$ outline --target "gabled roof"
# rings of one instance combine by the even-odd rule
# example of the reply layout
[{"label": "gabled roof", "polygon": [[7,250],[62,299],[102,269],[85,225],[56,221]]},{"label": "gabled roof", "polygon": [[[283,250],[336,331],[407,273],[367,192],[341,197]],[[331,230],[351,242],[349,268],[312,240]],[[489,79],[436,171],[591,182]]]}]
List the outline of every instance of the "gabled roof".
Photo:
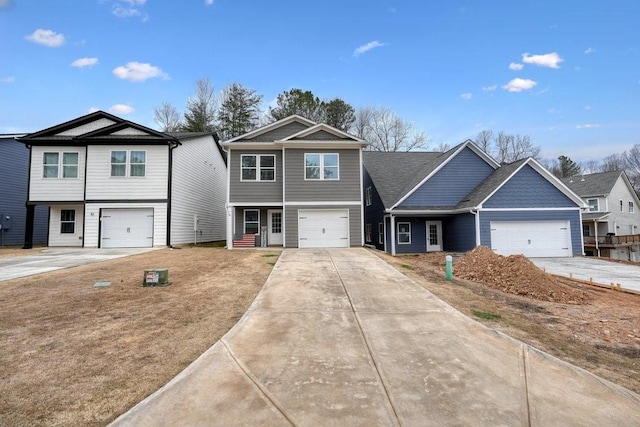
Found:
[{"label": "gabled roof", "polygon": [[[368,144],[364,140],[338,129],[324,123],[320,123],[312,126],[297,133],[291,135],[276,142],[283,142],[301,140],[306,140],[313,141],[324,140],[328,139],[324,135],[328,134],[332,139],[341,140],[346,140]],[[318,138],[314,138],[314,135],[323,135]]]},{"label": "gabled roof", "polygon": [[249,132],[230,139],[222,142],[223,145],[225,145],[238,141],[250,139],[254,139],[260,135],[270,132],[278,128],[285,126],[294,122],[300,123],[306,127],[310,127],[316,125],[316,123],[310,120],[298,115],[293,115],[261,127]]},{"label": "gabled roof", "polygon": [[579,175],[568,178],[564,178],[562,181],[577,194],[582,197],[594,197],[601,196],[606,197],[612,190],[621,175],[627,176],[622,170],[616,170],[616,171]]},{"label": "gabled roof", "polygon": [[43,130],[25,135],[16,139],[20,142],[31,145],[39,145],[72,144],[76,145],[99,144],[120,144],[133,143],[156,144],[179,144],[178,140],[170,135],[118,117],[102,111],[98,111]]}]

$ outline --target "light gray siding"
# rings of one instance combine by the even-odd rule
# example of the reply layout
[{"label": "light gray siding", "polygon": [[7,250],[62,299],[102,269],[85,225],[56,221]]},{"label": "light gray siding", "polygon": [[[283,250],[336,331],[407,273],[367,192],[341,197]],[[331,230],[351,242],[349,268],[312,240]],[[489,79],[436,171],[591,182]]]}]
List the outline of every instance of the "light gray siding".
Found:
[{"label": "light gray siding", "polygon": [[[360,149],[294,149],[290,148],[285,150],[286,195],[284,200],[288,203],[322,201],[329,201],[352,202],[361,200],[360,153]],[[305,180],[304,153],[339,153],[339,180]]]},{"label": "light gray siding", "polygon": [[[230,188],[229,203],[282,203],[282,184],[283,180],[282,165],[282,151],[278,150],[239,150],[231,149],[229,152],[228,167],[230,168]],[[241,181],[241,154],[275,154],[275,162],[276,177],[275,181]]]},{"label": "light gray siding", "polygon": [[351,247],[357,247],[362,246],[362,238],[363,228],[361,212],[361,206],[346,205],[326,206],[322,205],[312,206],[306,205],[300,206],[293,205],[284,207],[285,231],[285,247],[292,248],[298,247],[298,209],[312,210],[331,209],[329,210],[342,209],[349,209],[349,238]]},{"label": "light gray siding", "polygon": [[297,122],[292,122],[292,123],[285,125],[273,130],[264,133],[249,139],[243,139],[240,141],[272,142],[280,140],[299,132],[303,130],[308,128],[310,126]]}]

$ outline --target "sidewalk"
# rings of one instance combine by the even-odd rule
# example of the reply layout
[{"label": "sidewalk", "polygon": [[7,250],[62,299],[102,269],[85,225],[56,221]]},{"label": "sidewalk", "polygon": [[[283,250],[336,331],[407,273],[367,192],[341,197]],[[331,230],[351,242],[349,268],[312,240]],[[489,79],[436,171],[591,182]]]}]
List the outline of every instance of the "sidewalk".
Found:
[{"label": "sidewalk", "polygon": [[492,330],[464,316],[364,249],[284,250],[263,290],[243,318],[228,334],[168,384],[115,421],[113,425],[159,426],[186,425],[350,425],[374,426],[471,425],[599,425],[640,426],[640,396]]}]

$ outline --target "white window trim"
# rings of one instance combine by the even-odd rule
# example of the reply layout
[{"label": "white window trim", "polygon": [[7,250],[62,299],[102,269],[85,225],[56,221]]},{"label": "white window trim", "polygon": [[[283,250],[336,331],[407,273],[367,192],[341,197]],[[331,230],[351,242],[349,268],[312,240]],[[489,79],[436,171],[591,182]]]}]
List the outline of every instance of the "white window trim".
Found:
[{"label": "white window trim", "polygon": [[372,187],[370,186],[366,188],[365,195],[365,201],[366,201],[365,205],[367,206],[371,206],[372,202]]},{"label": "white window trim", "polygon": [[384,244],[384,223],[379,223],[378,226],[378,243],[380,244]]},{"label": "white window trim", "polygon": [[[115,163],[109,162],[109,177],[113,179],[123,179],[128,178],[139,179],[146,178],[147,166],[148,155],[147,150],[109,150],[109,159],[111,159],[113,152],[125,152],[125,163]],[[144,152],[145,163],[131,163],[131,152]],[[140,176],[131,176],[131,165],[143,165],[145,166],[144,171],[145,171],[144,175]],[[112,166],[115,165],[125,165],[125,176],[116,176],[112,175]]]},{"label": "white window trim", "polygon": [[[66,179],[64,180],[79,179],[80,177],[80,153],[75,151],[47,151],[43,152],[42,163],[41,175],[43,179]],[[73,166],[73,164],[64,165],[64,154],[76,154],[78,161],[75,165],[77,170],[76,173],[76,177],[64,177],[64,166]],[[45,177],[44,171],[46,166],[55,166],[52,164],[45,164],[44,162],[46,154],[58,154],[57,171],[57,177]]]},{"label": "white window trim", "polygon": [[[589,198],[591,199],[587,199],[587,205],[589,205],[589,212],[599,212],[599,199],[595,198]],[[591,208],[590,201],[595,201],[596,203],[595,209],[593,211]]]},{"label": "white window trim", "polygon": [[372,241],[372,224],[368,223],[365,228],[365,240],[367,243],[371,243]]},{"label": "white window trim", "polygon": [[[257,225],[258,225],[256,234],[260,234],[261,227],[260,224],[260,210],[258,209],[244,209],[243,212],[243,235],[246,234],[246,222],[247,224],[246,217],[246,213],[249,212],[257,212]],[[254,223],[252,220],[250,223]]]},{"label": "white window trim", "polygon": [[[240,181],[249,182],[277,182],[276,173],[276,154],[241,154],[240,163]],[[256,157],[256,179],[244,179],[242,171],[243,171],[243,163],[242,159],[249,156]],[[273,157],[273,180],[262,180],[261,177],[260,157]],[[272,168],[265,168],[266,171]]]},{"label": "white window trim", "polygon": [[[307,181],[340,181],[340,158],[339,153],[319,153],[315,152],[313,153],[304,153],[303,165],[304,169],[304,180]],[[307,178],[306,169],[307,171],[307,163],[306,159],[308,155],[316,155],[320,156],[320,163],[319,167],[320,171],[319,178]],[[337,178],[324,178],[324,155],[335,155],[337,158],[337,165],[334,167],[337,167]]]},{"label": "white window trim", "polygon": [[[76,210],[74,209],[61,209],[60,212],[60,234],[75,234],[76,232],[76,228],[77,224],[76,223]],[[73,221],[64,221],[62,217],[62,212],[64,212],[65,211],[70,211],[74,212],[73,217]],[[62,224],[72,223],[73,225],[73,232],[71,232],[67,233],[62,231]]]},{"label": "white window trim", "polygon": [[[409,222],[397,222],[396,226],[397,228],[397,234],[398,244],[401,245],[410,245],[411,243],[411,223]],[[402,234],[408,234],[409,240],[408,242],[400,242],[400,235]],[[400,232],[400,225],[403,225],[406,224],[409,226],[408,232]]]},{"label": "white window trim", "polygon": [[629,213],[635,213],[635,205],[633,201],[629,201],[628,203],[628,207]]}]

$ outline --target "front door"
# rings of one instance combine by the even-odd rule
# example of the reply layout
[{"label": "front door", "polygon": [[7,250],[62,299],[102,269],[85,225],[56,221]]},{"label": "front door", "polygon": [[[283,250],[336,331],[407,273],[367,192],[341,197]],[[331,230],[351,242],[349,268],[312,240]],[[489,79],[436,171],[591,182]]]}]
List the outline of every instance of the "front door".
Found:
[{"label": "front door", "polygon": [[427,252],[442,251],[442,221],[426,221],[426,232]]},{"label": "front door", "polygon": [[283,245],[282,228],[282,210],[268,210],[268,245]]}]

